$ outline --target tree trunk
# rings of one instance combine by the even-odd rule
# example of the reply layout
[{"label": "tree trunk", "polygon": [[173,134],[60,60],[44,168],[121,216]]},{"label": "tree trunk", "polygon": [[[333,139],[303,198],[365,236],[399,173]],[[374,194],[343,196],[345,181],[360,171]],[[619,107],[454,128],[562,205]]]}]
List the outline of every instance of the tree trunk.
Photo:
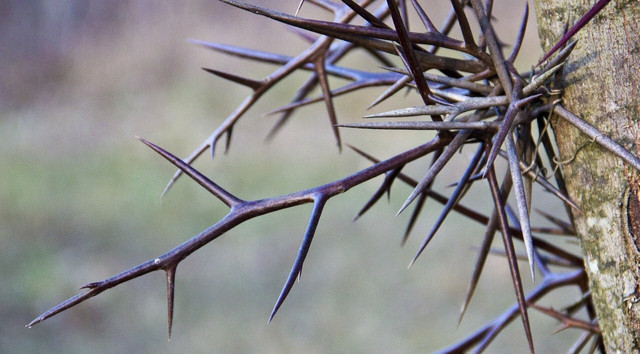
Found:
[{"label": "tree trunk", "polygon": [[[586,269],[589,275],[591,292],[607,352],[629,352],[640,351],[640,174],[562,119],[554,118],[553,127],[569,195],[583,210],[573,215],[576,229],[581,240]],[[578,44],[564,69],[563,105],[637,155],[640,150],[640,56],[638,52],[640,43],[640,0],[614,0],[577,34]],[[535,0],[541,46],[547,51],[561,36],[566,23],[573,24],[594,5],[595,0]]]}]

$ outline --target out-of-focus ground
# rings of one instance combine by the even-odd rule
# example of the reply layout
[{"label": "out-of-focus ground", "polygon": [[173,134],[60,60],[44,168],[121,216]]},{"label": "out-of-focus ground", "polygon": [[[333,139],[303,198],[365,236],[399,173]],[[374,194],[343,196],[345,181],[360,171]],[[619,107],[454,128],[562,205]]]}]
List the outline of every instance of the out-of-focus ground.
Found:
[{"label": "out-of-focus ground", "polygon": [[[246,89],[200,71],[201,66],[233,71],[259,79],[274,69],[212,53],[184,41],[189,38],[233,44],[295,56],[307,44],[283,26],[214,1],[163,2],[3,1],[0,5],[0,280],[0,352],[120,353],[205,352],[317,353],[332,352],[426,352],[441,348],[469,334],[515,301],[505,259],[490,258],[476,295],[460,327],[456,321],[484,228],[455,215],[450,217],[418,262],[408,271],[406,267],[441,208],[430,202],[405,248],[399,243],[410,213],[394,216],[410,189],[397,182],[389,203],[383,201],[356,223],[351,220],[381,182],[380,178],[329,201],[305,265],[305,272],[272,322],[266,320],[291,267],[311,208],[303,206],[247,222],[203,248],[179,265],[173,337],[167,342],[164,275],[157,272],[124,284],[28,330],[24,325],[50,307],[75,294],[82,284],[103,279],[162,253],[219,220],[228,209],[190,180],[182,179],[164,199],[158,197],[175,169],[133,137],[142,136],[182,157],[194,150],[249,93]],[[300,110],[273,142],[263,141],[276,118],[261,114],[284,104],[305,77],[299,75],[276,86],[236,127],[230,151],[224,155],[221,147],[213,160],[205,155],[195,166],[240,198],[257,199],[323,184],[369,165],[348,148],[338,154],[322,104]],[[344,131],[343,140],[383,158],[425,141],[424,133]],[[556,323],[531,310],[537,349],[544,353],[567,347],[579,334],[570,330],[552,336]],[[512,44],[525,2],[496,1],[495,16],[504,41]],[[382,87],[336,101],[340,121],[357,121]],[[490,346],[490,352],[525,352],[527,345],[518,319]],[[524,70],[541,57],[532,15],[526,44],[518,67]],[[491,207],[484,185],[473,188],[463,202],[489,214]],[[298,2],[292,1],[251,1],[292,14]],[[533,206],[564,215],[558,203],[543,199]],[[399,96],[378,110],[419,103]],[[425,5],[436,24],[445,17],[442,8]],[[430,159],[405,170],[419,179]],[[300,16],[324,16],[307,3]],[[449,169],[451,179],[436,182],[441,189],[458,177],[454,168]],[[577,292],[564,291],[565,304],[576,300]],[[348,65],[359,65],[358,58],[347,60]],[[524,276],[527,289],[532,281]]]}]

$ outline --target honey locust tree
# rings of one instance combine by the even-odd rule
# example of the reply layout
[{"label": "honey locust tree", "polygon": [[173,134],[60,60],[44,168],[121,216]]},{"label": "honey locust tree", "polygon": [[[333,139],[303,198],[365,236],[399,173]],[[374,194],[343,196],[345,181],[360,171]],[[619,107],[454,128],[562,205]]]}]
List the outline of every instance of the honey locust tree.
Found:
[{"label": "honey locust tree", "polygon": [[[404,239],[409,235],[426,202],[443,204],[441,215],[426,235],[413,261],[419,257],[449,213],[455,212],[486,226],[460,317],[472,297],[495,236],[501,240],[516,299],[515,305],[443,352],[483,351],[510,322],[519,318],[525,334],[523,341],[533,353],[535,347],[528,314],[532,308],[583,332],[570,351],[577,352],[583,348],[631,351],[638,348],[638,301],[640,216],[638,140],[638,45],[640,8],[637,1],[598,1],[540,0],[536,2],[541,39],[547,54],[534,69],[519,73],[514,64],[520,52],[528,15],[527,6],[515,42],[506,47],[492,25],[493,14],[501,10],[488,0],[451,0],[451,11],[438,28],[418,0],[306,1],[334,15],[332,22],[311,19],[233,0],[221,0],[227,4],[296,28],[296,33],[312,44],[294,57],[223,44],[195,41],[200,46],[223,54],[275,65],[277,69],[260,80],[207,67],[206,72],[252,89],[250,94],[188,158],[180,159],[151,141],[140,140],[178,168],[167,189],[183,174],[196,181],[229,208],[228,214],[210,227],[167,252],[106,279],[84,285],[85,290],[35,318],[31,326],[118,285],[154,271],[166,273],[169,331],[171,335],[176,268],[183,259],[238,225],[256,217],[306,203],[313,206],[298,254],[271,314],[272,319],[299,278],[327,200],[380,176],[383,182],[357,215],[362,215],[397,184],[409,184],[413,189],[398,212],[413,207]],[[279,115],[272,134],[279,132],[297,109],[316,102],[324,103],[337,146],[343,146],[340,129],[429,130],[437,131],[418,146],[380,160],[363,149],[350,147],[373,165],[333,182],[280,196],[255,200],[242,200],[189,165],[208,150],[212,153],[225,137],[228,148],[234,126],[265,93],[293,72],[305,72],[309,76],[288,104],[272,112]],[[371,102],[371,107],[406,88],[425,104],[369,115],[364,122],[340,124],[333,98],[376,85],[385,91]],[[540,212],[554,227],[540,227],[531,224],[533,183],[556,196],[567,208],[570,221]],[[467,145],[473,152],[448,197],[435,190],[433,182],[448,163]],[[563,287],[578,288],[582,296],[573,305],[558,310],[539,302],[546,294]],[[488,186],[491,205],[469,205],[464,195],[476,182]],[[557,234],[578,234],[583,245],[584,259],[552,241]],[[357,50],[381,70],[365,71],[340,61]],[[426,173],[417,179],[404,172],[404,166],[417,163],[427,167]],[[523,289],[520,266],[526,265],[522,275],[536,277],[535,287],[527,293]],[[409,28],[409,11],[421,21],[421,28]],[[328,77],[342,78],[348,83],[334,88]],[[498,175],[494,166],[499,163],[507,166],[505,175]],[[526,253],[517,253],[513,242],[523,242]],[[507,203],[510,194],[515,202],[513,207]],[[450,34],[455,26],[461,35]]]}]

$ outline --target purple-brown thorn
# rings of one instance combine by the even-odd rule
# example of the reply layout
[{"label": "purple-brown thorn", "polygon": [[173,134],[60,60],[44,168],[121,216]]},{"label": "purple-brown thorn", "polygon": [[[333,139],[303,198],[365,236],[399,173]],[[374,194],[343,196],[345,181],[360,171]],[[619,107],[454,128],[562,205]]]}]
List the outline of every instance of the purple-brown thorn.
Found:
[{"label": "purple-brown thorn", "polygon": [[539,61],[535,66],[538,66],[547,59],[560,48],[570,39],[581,29],[608,4],[612,0],[600,0],[589,10],[561,37],[558,41]]}]

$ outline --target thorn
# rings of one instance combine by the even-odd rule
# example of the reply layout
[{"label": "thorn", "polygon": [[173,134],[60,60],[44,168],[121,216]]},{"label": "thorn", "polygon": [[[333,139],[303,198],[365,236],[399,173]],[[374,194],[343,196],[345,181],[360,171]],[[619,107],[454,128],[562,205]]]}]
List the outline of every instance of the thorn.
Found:
[{"label": "thorn", "polygon": [[203,67],[202,70],[217,76],[253,89],[255,91],[259,89],[265,85],[263,81],[254,80],[246,78],[229,73],[224,72],[213,69]]},{"label": "thorn", "polygon": [[170,341],[171,337],[174,308],[175,282],[175,276],[177,265],[174,265],[169,268],[165,269],[167,284],[167,299],[168,321],[168,340]]},{"label": "thorn", "polygon": [[[234,125],[230,126],[229,127],[226,131],[225,149],[224,152],[226,154],[228,153],[230,148],[232,135],[233,131],[233,126]],[[213,150],[214,144],[211,144],[212,150],[212,159],[213,157]]]},{"label": "thorn", "polygon": [[90,290],[98,287],[99,285],[100,287],[101,282],[91,282],[93,283],[89,283],[84,285],[79,289],[90,289]]},{"label": "thorn", "polygon": [[301,0],[298,5],[294,16],[296,16],[297,18],[299,11],[300,11],[303,4],[305,0]]},{"label": "thorn", "polygon": [[369,110],[382,102],[400,90],[412,80],[411,76],[407,76],[400,79],[395,83],[389,87],[377,98],[365,109]]},{"label": "thorn", "polygon": [[[183,172],[208,191],[215,196],[229,207],[242,202],[242,200],[229,193],[184,161],[160,147],[142,138],[138,138],[141,142],[149,147],[175,166],[179,168],[180,172]],[[176,176],[180,176],[176,173],[165,189],[165,193],[175,180]]]},{"label": "thorn", "polygon": [[457,134],[446,147],[437,159],[431,166],[423,178],[413,190],[396,215],[396,217],[419,195],[424,191],[429,188],[434,179],[454,155],[459,148],[463,145],[471,133],[468,129]]},{"label": "thorn", "polygon": [[337,146],[340,153],[342,152],[342,146],[340,132],[337,126],[337,117],[333,100],[333,95],[330,88],[327,75],[324,56],[320,56],[314,63],[315,71],[322,93],[323,100],[324,100],[328,116]]},{"label": "thorn", "polygon": [[535,269],[534,246],[531,232],[530,219],[521,171],[518,162],[518,154],[515,142],[512,135],[508,134],[506,138],[506,145],[508,156],[509,168],[511,173],[514,191],[516,199],[518,210],[520,226],[529,264],[532,279],[535,283]]},{"label": "thorn", "polygon": [[447,201],[440,214],[419,248],[409,266],[410,267],[418,258],[433,238],[447,217],[449,213],[462,196],[471,175],[476,168],[483,154],[484,148],[484,144],[480,144],[474,156],[461,177],[458,185]]},{"label": "thorn", "polygon": [[540,65],[543,62],[547,59],[561,47],[583,27],[608,4],[611,0],[600,0],[571,27],[561,38],[543,57],[537,64],[536,66]]},{"label": "thorn", "polygon": [[321,197],[314,201],[314,206],[308,223],[307,228],[292,268],[270,315],[268,321],[270,323],[288,295],[296,280],[300,275],[304,261],[307,255],[317,227],[326,199]]},{"label": "thorn", "polygon": [[422,194],[417,201],[413,212],[408,223],[404,234],[401,242],[401,246],[405,245],[408,239],[418,217],[426,200],[427,196],[426,194]]}]

